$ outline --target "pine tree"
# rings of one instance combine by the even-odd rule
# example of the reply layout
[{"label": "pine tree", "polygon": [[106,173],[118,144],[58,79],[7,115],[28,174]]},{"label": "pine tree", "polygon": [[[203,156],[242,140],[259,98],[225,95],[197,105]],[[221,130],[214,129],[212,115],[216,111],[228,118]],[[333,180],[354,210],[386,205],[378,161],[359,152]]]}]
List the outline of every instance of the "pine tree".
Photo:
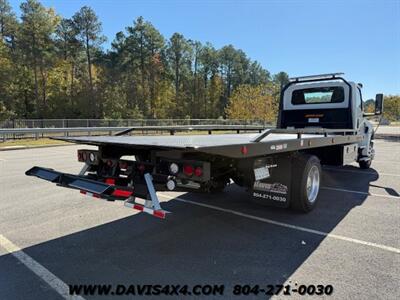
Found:
[{"label": "pine tree", "polygon": [[105,40],[105,37],[101,34],[102,30],[101,23],[95,13],[90,7],[84,6],[73,17],[73,21],[77,31],[79,37],[85,48],[87,60],[87,66],[89,81],[89,87],[90,91],[89,95],[89,107],[93,108],[92,113],[93,118],[99,116],[99,110],[98,103],[96,103],[96,96],[94,89],[93,68],[92,68],[94,52],[98,49]]}]

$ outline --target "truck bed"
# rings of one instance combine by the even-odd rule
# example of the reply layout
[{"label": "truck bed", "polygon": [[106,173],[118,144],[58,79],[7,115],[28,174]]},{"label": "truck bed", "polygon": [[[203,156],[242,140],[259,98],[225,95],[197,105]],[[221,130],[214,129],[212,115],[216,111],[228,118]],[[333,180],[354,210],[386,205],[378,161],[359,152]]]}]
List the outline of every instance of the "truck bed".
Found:
[{"label": "truck bed", "polygon": [[[149,136],[94,136],[74,137],[58,138],[58,139],[75,143],[89,144],[93,145],[114,144],[130,146],[149,146],[182,149],[196,149],[204,147],[214,147],[232,145],[238,145],[250,143],[251,139],[257,136],[259,134],[218,134],[216,135],[179,135]],[[271,134],[262,141],[265,142],[270,142],[278,140],[285,140],[296,139],[296,134],[290,134],[284,135],[280,134]],[[310,138],[319,137],[310,135]]]},{"label": "truck bed", "polygon": [[93,136],[57,138],[57,139],[78,144],[84,144],[102,146],[108,146],[112,145],[133,148],[157,149],[191,151],[220,155],[238,158],[243,156],[242,147],[246,147],[246,157],[253,156],[264,155],[269,153],[284,152],[330,145],[347,144],[360,141],[362,137],[358,135],[315,134],[302,134],[301,136],[293,133],[270,133],[257,143],[253,141],[259,134],[222,134],[212,135],[148,136]]}]

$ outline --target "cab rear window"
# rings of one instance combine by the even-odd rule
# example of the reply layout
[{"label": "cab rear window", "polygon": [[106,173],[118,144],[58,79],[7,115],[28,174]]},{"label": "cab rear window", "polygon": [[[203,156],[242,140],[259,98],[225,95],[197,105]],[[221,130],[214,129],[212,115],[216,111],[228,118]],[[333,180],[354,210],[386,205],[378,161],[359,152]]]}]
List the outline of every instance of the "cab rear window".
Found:
[{"label": "cab rear window", "polygon": [[291,102],[293,105],[310,104],[336,103],[344,102],[344,88],[339,86],[334,86],[332,87],[323,87],[300,89],[294,90],[292,93],[292,97]]}]

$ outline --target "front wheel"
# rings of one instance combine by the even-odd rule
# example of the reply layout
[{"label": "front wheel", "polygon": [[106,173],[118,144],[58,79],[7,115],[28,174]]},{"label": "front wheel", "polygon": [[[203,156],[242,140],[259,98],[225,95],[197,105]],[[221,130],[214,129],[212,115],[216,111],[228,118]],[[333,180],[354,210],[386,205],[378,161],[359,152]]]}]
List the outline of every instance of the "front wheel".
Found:
[{"label": "front wheel", "polygon": [[372,163],[372,160],[374,156],[374,150],[373,145],[374,147],[373,139],[374,141],[374,136],[373,133],[370,139],[368,155],[367,159],[363,160],[359,160],[358,162],[361,169],[369,169]]},{"label": "front wheel", "polygon": [[321,176],[321,166],[319,160],[315,155],[303,154],[297,160],[294,165],[292,182],[293,194],[292,192],[291,208],[304,212],[308,212],[312,210],[316,205],[320,188]]}]

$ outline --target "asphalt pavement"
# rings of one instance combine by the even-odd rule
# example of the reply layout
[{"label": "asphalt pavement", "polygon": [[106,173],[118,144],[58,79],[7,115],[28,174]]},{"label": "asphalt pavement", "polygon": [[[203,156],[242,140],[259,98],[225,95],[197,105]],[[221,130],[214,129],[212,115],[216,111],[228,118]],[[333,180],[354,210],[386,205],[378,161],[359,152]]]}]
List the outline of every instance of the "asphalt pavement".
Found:
[{"label": "asphalt pavement", "polygon": [[[269,284],[300,285],[332,285],[334,290],[331,299],[399,299],[400,292],[400,143],[384,139],[376,141],[376,158],[370,170],[361,170],[356,165],[343,168],[325,167],[318,207],[309,214],[301,214],[286,210],[262,206],[249,201],[246,191],[234,185],[229,186],[223,193],[209,195],[196,193],[159,193],[163,207],[171,213],[165,221],[127,208],[120,202],[109,202],[85,196],[76,191],[62,188],[36,178],[25,176],[24,172],[34,165],[48,167],[71,173],[78,173],[82,165],[76,161],[76,150],[83,147],[71,146],[0,152],[0,299],[63,299],[66,284],[172,284],[176,285],[225,284],[225,294],[214,298],[232,298],[233,285],[244,284],[265,286]],[[265,295],[235,296],[236,299],[266,299]],[[289,296],[279,295],[273,299],[287,299]],[[305,298],[293,292],[293,299]],[[163,297],[146,296],[145,300]],[[183,298],[171,295],[168,299]]]}]

